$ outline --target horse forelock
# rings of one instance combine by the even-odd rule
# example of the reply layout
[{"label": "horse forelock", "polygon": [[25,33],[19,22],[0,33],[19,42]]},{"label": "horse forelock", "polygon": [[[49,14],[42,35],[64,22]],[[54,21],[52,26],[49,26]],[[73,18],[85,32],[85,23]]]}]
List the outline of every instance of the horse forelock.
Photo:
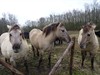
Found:
[{"label": "horse forelock", "polygon": [[13,30],[17,31],[15,30],[19,29],[21,32],[23,40],[24,38],[25,40],[24,34],[20,27],[18,26],[20,25],[15,24],[17,25],[12,26],[10,30],[9,31],[9,32]]},{"label": "horse forelock", "polygon": [[89,24],[87,24],[83,26],[83,32],[86,33],[90,30],[92,26]]},{"label": "horse forelock", "polygon": [[20,29],[21,28],[17,25],[14,25],[14,27],[13,25],[9,31]]},{"label": "horse forelock", "polygon": [[43,30],[43,34],[45,34],[45,36],[48,36],[49,34],[57,29],[57,26],[61,23],[53,23],[49,25],[44,27]]}]

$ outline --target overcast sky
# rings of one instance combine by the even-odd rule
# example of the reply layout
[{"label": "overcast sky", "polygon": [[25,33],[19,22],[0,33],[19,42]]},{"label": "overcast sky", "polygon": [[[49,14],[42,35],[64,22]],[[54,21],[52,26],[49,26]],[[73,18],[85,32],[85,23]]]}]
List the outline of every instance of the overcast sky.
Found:
[{"label": "overcast sky", "polygon": [[[83,11],[84,7],[84,4],[87,3],[93,3],[93,0],[0,0],[0,17],[2,17],[2,13],[6,13],[7,15],[7,13],[14,14],[18,20],[20,22],[18,23],[25,24],[23,23],[27,20],[37,20],[41,17],[47,17],[51,14],[61,14],[66,12],[70,10],[70,11],[74,9],[78,9],[78,10],[82,9]],[[100,2],[100,0],[97,1]]]}]

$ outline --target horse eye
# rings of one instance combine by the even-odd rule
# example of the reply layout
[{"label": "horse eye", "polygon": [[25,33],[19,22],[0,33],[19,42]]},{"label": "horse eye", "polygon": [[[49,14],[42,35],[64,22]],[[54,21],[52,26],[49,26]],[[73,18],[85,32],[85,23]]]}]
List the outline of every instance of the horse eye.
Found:
[{"label": "horse eye", "polygon": [[63,32],[64,32],[64,30],[60,30]]},{"label": "horse eye", "polygon": [[10,34],[10,36],[11,38],[12,34]]},{"label": "horse eye", "polygon": [[22,36],[22,33],[20,33],[20,36]]},{"label": "horse eye", "polygon": [[90,34],[87,34],[87,36],[90,36]]}]

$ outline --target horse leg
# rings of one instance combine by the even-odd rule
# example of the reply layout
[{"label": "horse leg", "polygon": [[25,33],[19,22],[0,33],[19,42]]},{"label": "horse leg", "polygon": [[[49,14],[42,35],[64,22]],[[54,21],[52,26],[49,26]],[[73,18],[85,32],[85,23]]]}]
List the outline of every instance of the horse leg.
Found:
[{"label": "horse leg", "polygon": [[49,52],[48,61],[49,59],[48,65],[50,69],[51,67],[51,54],[54,49],[52,48],[55,46],[51,45],[49,47]]},{"label": "horse leg", "polygon": [[37,53],[38,58],[39,56],[39,52],[37,48],[36,47]]},{"label": "horse leg", "polygon": [[32,50],[35,58],[35,49],[33,45],[32,44]]},{"label": "horse leg", "polygon": [[[16,64],[16,63],[13,58],[12,56],[9,61],[10,61],[10,63],[13,67],[17,67]],[[16,75],[13,71],[12,74],[12,75]]]},{"label": "horse leg", "polygon": [[94,70],[94,57],[92,57],[91,60],[91,69]]},{"label": "horse leg", "polygon": [[42,61],[42,53],[39,58],[39,62],[38,67],[39,69]]},{"label": "horse leg", "polygon": [[48,58],[49,62],[48,63],[49,68],[51,68],[51,53],[50,51]]},{"label": "horse leg", "polygon": [[[5,62],[11,65],[10,60],[6,58],[5,57]],[[14,71],[13,73],[12,71],[12,75],[15,75]]]},{"label": "horse leg", "polygon": [[59,38],[60,46],[62,44],[62,40],[60,39]]},{"label": "horse leg", "polygon": [[56,46],[56,41],[54,41],[54,46]]},{"label": "horse leg", "polygon": [[27,61],[28,60],[24,59],[24,64],[26,72],[26,75],[29,75],[29,70],[28,66]]},{"label": "horse leg", "polygon": [[5,62],[8,63],[8,59],[6,58],[5,57]]},{"label": "horse leg", "polygon": [[5,62],[11,65],[10,60],[10,59],[5,58]]},{"label": "horse leg", "polygon": [[0,57],[2,55],[1,48],[0,46]]},{"label": "horse leg", "polygon": [[94,54],[90,52],[91,62],[91,70],[94,70]]},{"label": "horse leg", "polygon": [[81,51],[82,59],[81,67],[83,68],[84,64],[84,62],[86,55],[86,51]]},{"label": "horse leg", "polygon": [[[10,59],[5,58],[5,62],[11,65]],[[12,75],[15,75],[14,71],[13,73],[12,71]]]}]

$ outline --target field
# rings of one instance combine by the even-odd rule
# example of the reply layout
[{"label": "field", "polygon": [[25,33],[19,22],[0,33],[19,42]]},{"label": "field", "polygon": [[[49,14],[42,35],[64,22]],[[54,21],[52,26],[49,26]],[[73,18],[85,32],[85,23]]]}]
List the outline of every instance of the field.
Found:
[{"label": "field", "polygon": [[[71,31],[68,33],[72,36],[71,37],[75,36],[76,38],[75,45],[74,56],[73,71],[73,75],[100,75],[100,48],[98,51],[96,55],[94,66],[95,66],[95,71],[91,71],[90,66],[91,66],[90,61],[89,54],[87,55],[84,65],[85,66],[84,69],[81,69],[81,55],[80,51],[81,53],[79,46],[77,44],[78,31]],[[47,59],[48,55],[47,52],[45,52],[42,64],[39,71],[37,68],[38,62],[37,58],[38,60],[38,57],[33,57],[33,55],[31,51],[30,53],[28,63],[30,71],[30,75],[48,75],[48,74],[50,70],[48,67],[48,57]],[[54,74],[55,75],[69,75],[69,58],[67,55],[63,60]],[[59,46],[55,46],[55,47],[52,54],[52,59],[51,64],[52,62],[51,66],[53,67],[54,65],[62,54],[66,48],[67,46],[65,42],[63,44]],[[0,67],[0,75],[11,75],[11,72],[5,68],[1,66]],[[21,65],[18,65],[18,69],[19,69],[23,72],[24,72],[24,68],[23,64],[19,64]],[[100,43],[100,39],[99,37],[99,41]]]}]

